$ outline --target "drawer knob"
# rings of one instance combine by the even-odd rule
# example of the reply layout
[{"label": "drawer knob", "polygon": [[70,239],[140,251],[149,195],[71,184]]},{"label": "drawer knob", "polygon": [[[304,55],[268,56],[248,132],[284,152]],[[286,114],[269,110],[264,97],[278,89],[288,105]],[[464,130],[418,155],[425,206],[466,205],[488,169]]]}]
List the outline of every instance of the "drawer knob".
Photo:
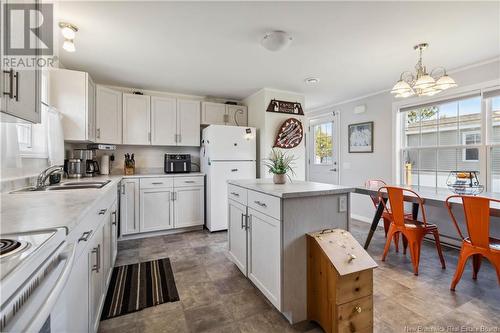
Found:
[{"label": "drawer knob", "polygon": [[357,258],[356,255],[352,254],[353,253],[348,253],[349,259],[348,258],[348,263],[350,263],[355,259]]},{"label": "drawer knob", "polygon": [[356,306],[354,309],[355,312],[360,313],[362,312],[362,310],[361,306]]}]

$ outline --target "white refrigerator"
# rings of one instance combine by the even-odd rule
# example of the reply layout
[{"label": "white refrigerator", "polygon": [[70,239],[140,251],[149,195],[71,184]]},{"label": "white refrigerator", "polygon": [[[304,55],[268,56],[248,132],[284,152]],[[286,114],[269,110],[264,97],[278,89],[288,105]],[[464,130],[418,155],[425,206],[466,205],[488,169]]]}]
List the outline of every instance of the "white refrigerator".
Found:
[{"label": "white refrigerator", "polygon": [[234,179],[256,179],[256,129],[249,127],[230,126],[218,125],[211,125],[202,130],[202,141],[200,155],[200,161],[201,171],[206,174],[206,226],[211,231],[227,230],[228,226],[227,216],[228,206],[227,181]]}]

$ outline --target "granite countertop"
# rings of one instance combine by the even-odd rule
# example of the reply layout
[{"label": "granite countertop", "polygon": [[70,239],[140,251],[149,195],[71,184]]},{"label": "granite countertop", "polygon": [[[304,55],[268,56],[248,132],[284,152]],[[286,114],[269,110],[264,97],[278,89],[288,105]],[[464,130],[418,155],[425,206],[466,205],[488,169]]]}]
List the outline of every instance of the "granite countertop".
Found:
[{"label": "granite countertop", "polygon": [[109,191],[117,191],[116,185],[124,178],[161,177],[178,177],[203,176],[203,173],[197,172],[182,174],[166,174],[161,170],[144,170],[136,174],[128,176],[120,175],[101,175],[94,177],[86,177],[78,179],[63,179],[63,182],[78,182],[101,181],[111,180],[112,181],[101,189],[81,189],[58,191],[24,192],[20,193],[4,193],[0,194],[0,234],[16,233],[63,227],[67,229],[68,233],[75,228],[95,202],[99,200]]},{"label": "granite countertop", "polygon": [[272,179],[252,179],[250,180],[229,180],[228,183],[234,185],[281,198],[295,198],[315,196],[341,194],[349,193],[354,191],[354,187],[349,187],[345,186],[303,181],[297,181],[289,182],[281,185],[273,183]]}]

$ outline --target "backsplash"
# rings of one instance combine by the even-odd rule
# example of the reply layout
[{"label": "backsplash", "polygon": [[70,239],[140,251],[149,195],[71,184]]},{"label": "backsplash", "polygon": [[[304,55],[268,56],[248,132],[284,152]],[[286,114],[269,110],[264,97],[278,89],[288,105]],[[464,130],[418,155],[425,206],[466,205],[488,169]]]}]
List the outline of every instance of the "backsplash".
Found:
[{"label": "backsplash", "polygon": [[[100,164],[102,154],[110,155],[114,153],[115,159],[111,166],[111,174],[123,174],[124,158],[125,153],[134,153],[136,164],[136,171],[151,169],[163,170],[164,164],[164,155],[168,153],[178,153],[191,154],[193,160],[191,161],[197,165],[193,165],[193,171],[199,171],[200,151],[200,147],[156,146],[117,145],[115,151],[97,151],[97,159]],[[86,148],[86,144],[74,144],[66,143],[65,148],[66,154],[73,149]]]}]

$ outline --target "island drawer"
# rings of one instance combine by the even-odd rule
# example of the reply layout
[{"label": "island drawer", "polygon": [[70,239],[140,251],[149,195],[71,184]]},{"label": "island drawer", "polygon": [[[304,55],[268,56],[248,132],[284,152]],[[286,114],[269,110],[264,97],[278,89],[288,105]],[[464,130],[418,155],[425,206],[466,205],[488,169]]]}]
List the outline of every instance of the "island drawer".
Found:
[{"label": "island drawer", "polygon": [[247,190],[243,188],[236,186],[232,185],[228,185],[228,198],[236,201],[246,206],[247,204]]},{"label": "island drawer", "polygon": [[170,178],[164,177],[159,177],[157,178],[141,178],[140,181],[140,188],[143,189],[154,188],[158,188],[173,187],[174,182],[172,177],[168,177]]},{"label": "island drawer", "polygon": [[174,186],[177,187],[201,186],[204,186],[204,177],[202,176],[193,176],[191,177],[175,177],[174,180]]},{"label": "island drawer", "polygon": [[254,191],[248,190],[248,206],[258,211],[263,213],[276,219],[281,220],[280,205],[281,201],[280,198]]}]

